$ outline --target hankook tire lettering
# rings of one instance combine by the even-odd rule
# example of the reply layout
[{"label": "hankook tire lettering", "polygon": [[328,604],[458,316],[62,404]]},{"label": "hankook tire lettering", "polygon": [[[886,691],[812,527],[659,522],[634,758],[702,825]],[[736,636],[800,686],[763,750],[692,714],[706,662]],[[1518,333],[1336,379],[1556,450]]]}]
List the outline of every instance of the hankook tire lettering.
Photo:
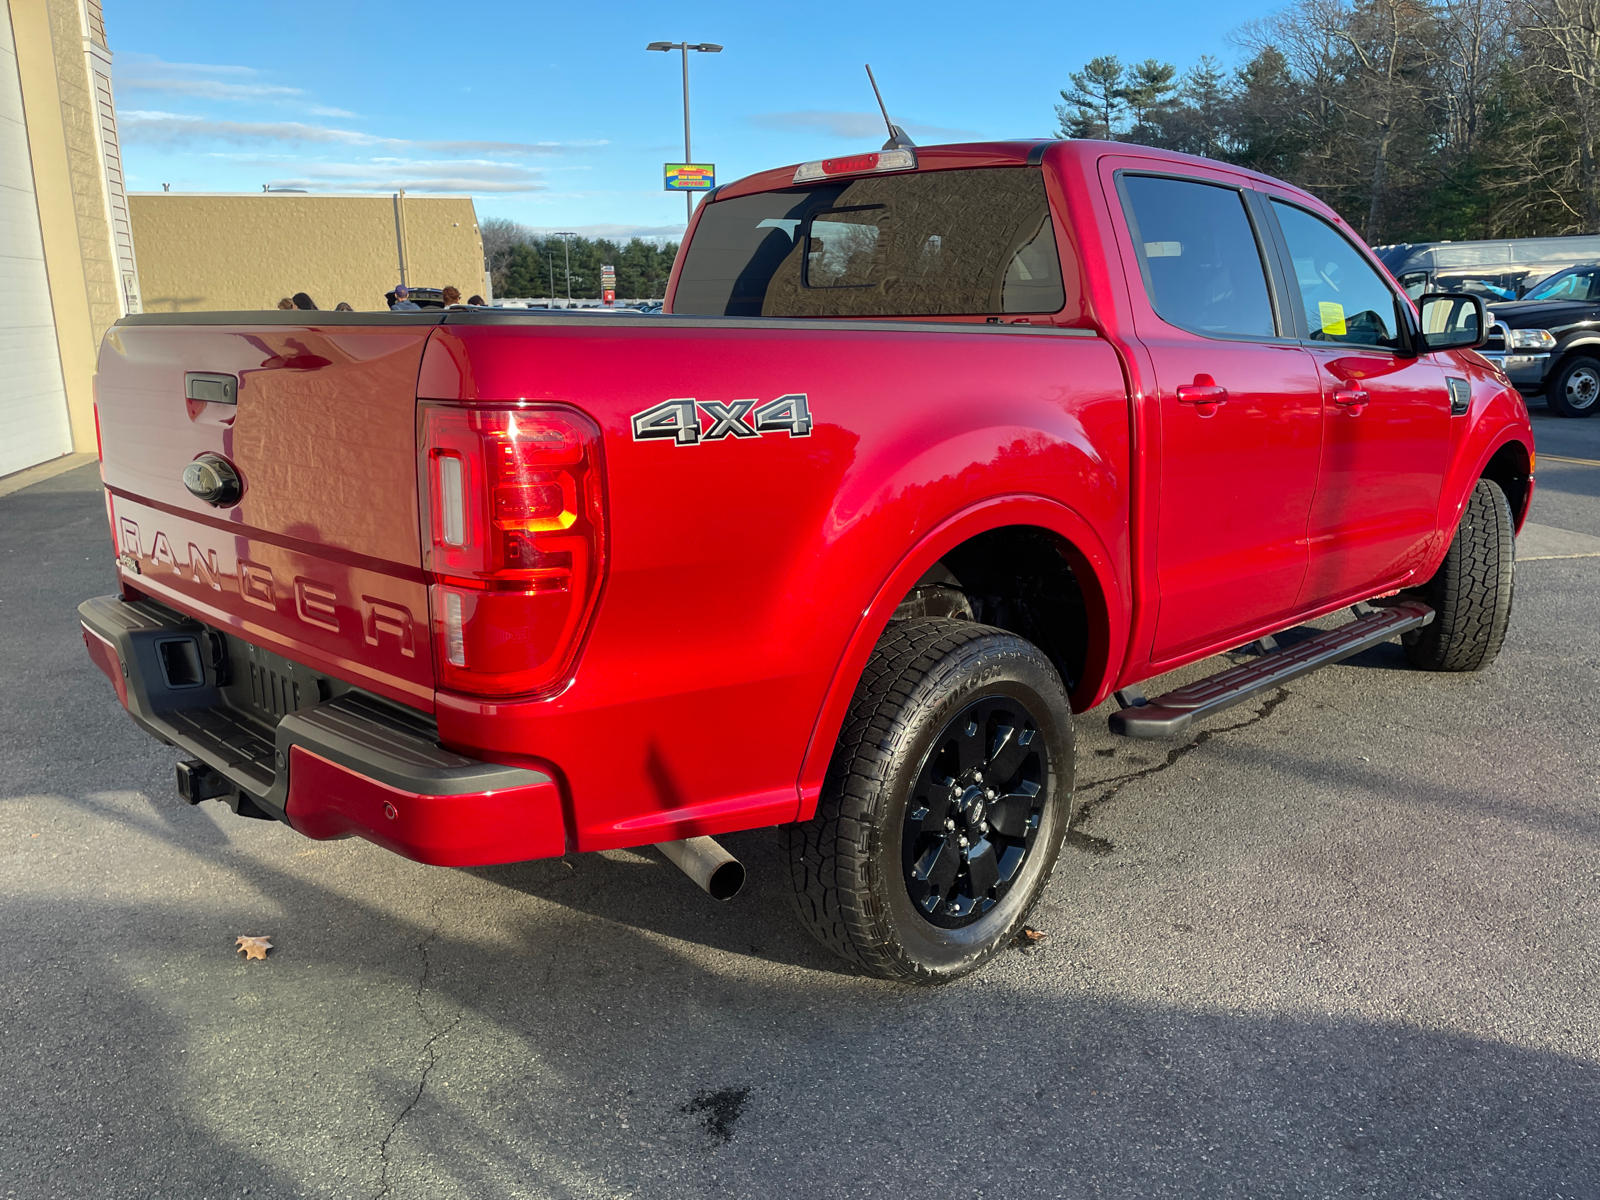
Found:
[{"label": "hankook tire lettering", "polygon": [[[761,434],[783,432],[792,437],[808,437],[813,424],[805,392],[784,395],[758,407],[755,399],[726,402],[698,401],[692,398],[672,399],[631,416],[632,434],[634,441],[669,440],[680,447],[731,438],[740,439],[758,438]],[[700,421],[702,412],[711,424],[702,432]]]}]

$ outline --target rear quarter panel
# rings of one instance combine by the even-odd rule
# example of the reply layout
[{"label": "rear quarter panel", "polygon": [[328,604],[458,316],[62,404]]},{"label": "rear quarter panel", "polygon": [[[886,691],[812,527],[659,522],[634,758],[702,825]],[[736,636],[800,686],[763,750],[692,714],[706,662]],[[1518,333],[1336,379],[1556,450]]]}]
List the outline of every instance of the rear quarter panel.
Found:
[{"label": "rear quarter panel", "polygon": [[[938,528],[1001,497],[1041,498],[1066,511],[1109,569],[1123,575],[1127,557],[1127,403],[1117,354],[1099,338],[1042,331],[845,328],[748,327],[664,318],[647,326],[453,325],[437,331],[419,385],[424,399],[556,401],[581,408],[603,428],[609,532],[608,573],[593,627],[570,686],[549,700],[491,705],[440,692],[436,706],[446,743],[511,762],[533,757],[556,765],[566,777],[577,849],[623,846],[791,820],[815,800],[815,786],[797,786],[808,743],[832,739],[818,717],[848,648],[886,582]],[[669,399],[765,401],[804,392],[815,424],[806,438],[783,432],[682,445],[633,439],[630,416]],[[1009,521],[1001,504],[991,523]]]}]

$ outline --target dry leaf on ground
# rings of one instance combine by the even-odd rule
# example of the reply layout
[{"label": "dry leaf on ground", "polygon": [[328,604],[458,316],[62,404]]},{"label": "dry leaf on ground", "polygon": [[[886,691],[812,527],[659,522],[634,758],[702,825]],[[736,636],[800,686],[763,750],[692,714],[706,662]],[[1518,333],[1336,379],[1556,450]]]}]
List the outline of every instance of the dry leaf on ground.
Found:
[{"label": "dry leaf on ground", "polygon": [[245,954],[247,959],[265,959],[272,945],[267,937],[245,936],[239,936],[236,940],[236,948]]},{"label": "dry leaf on ground", "polygon": [[1016,939],[1019,944],[1023,945],[1039,942],[1047,936],[1044,932],[1025,925],[1020,931]]}]

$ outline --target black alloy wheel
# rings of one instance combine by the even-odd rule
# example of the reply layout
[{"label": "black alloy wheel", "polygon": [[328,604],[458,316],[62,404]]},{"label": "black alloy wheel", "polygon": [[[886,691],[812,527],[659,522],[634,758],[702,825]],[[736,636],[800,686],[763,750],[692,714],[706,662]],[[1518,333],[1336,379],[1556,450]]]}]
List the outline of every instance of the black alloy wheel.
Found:
[{"label": "black alloy wheel", "polygon": [[970,972],[1014,939],[1048,882],[1073,814],[1074,738],[1069,700],[1054,664],[1038,647],[1012,633],[968,620],[922,617],[890,622],[863,674],[843,726],[814,817],[789,827],[790,860],[800,921],[823,945],[878,977],[921,984],[941,984]]},{"label": "black alloy wheel", "polygon": [[962,928],[980,919],[1002,900],[1021,870],[1040,827],[1047,767],[1037,724],[1014,698],[990,696],[973,703],[950,721],[935,739],[913,787],[904,825],[902,859],[908,893],[926,920],[942,928]]}]

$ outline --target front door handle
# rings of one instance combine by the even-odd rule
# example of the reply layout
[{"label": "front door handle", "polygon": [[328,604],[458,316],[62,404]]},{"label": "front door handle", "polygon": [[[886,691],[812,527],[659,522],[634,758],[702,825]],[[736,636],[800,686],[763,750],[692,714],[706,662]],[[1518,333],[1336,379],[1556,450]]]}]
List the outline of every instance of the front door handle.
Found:
[{"label": "front door handle", "polygon": [[1337,389],[1333,396],[1334,403],[1348,409],[1352,416],[1359,416],[1370,401],[1369,393],[1363,389]]},{"label": "front door handle", "polygon": [[1213,416],[1220,405],[1226,402],[1228,394],[1226,389],[1217,385],[1211,376],[1202,374],[1196,376],[1193,384],[1181,385],[1174,390],[1179,403],[1194,405],[1198,414],[1203,417]]}]

